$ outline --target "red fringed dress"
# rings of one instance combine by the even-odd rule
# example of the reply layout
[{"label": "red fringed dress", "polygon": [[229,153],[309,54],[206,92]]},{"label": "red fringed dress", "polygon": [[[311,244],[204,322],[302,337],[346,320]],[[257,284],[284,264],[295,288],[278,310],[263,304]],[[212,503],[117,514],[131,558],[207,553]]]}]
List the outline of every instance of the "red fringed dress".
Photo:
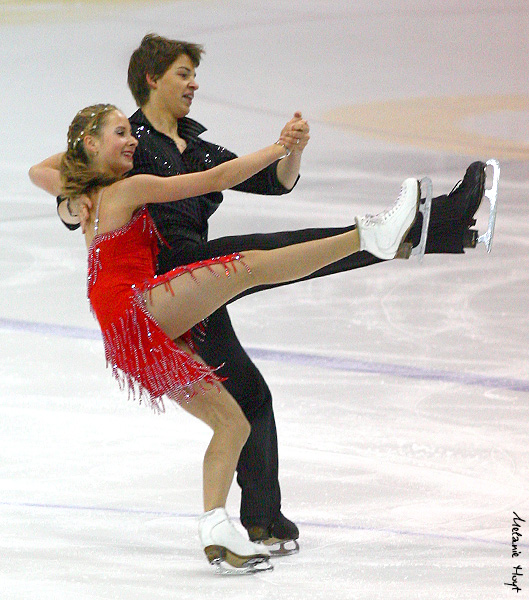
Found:
[{"label": "red fringed dress", "polygon": [[[97,217],[96,222],[96,234],[89,249],[88,258],[88,298],[102,331],[106,359],[121,387],[127,387],[130,395],[140,400],[146,399],[155,410],[164,411],[162,396],[171,392],[171,397],[180,401],[188,400],[193,394],[192,384],[199,382],[215,383],[223,380],[214,373],[215,369],[197,361],[177,346],[163,331],[146,308],[143,293],[161,284],[171,285],[169,280],[199,268],[222,263],[229,275],[228,264],[242,259],[241,255],[234,254],[195,263],[177,268],[161,276],[155,276],[155,269],[159,235],[145,205],[122,228],[103,234],[97,234]],[[191,336],[189,332],[183,338],[189,345]]]}]

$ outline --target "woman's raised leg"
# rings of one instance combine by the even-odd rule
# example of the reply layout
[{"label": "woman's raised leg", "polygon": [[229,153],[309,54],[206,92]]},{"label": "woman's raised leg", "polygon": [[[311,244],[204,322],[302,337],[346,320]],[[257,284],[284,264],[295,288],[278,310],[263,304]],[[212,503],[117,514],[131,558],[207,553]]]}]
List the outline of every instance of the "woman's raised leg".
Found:
[{"label": "woman's raised leg", "polygon": [[192,274],[185,273],[175,277],[166,285],[162,284],[146,293],[147,308],[170,338],[176,338],[204,319],[237,295],[254,286],[275,284],[297,280],[362,249],[386,258],[394,257],[401,240],[405,237],[415,218],[420,197],[417,180],[407,180],[396,204],[379,215],[357,218],[358,227],[342,234],[265,251],[253,250],[244,253],[241,264],[236,261],[230,265],[214,264],[209,267],[197,267]]},{"label": "woman's raised leg", "polygon": [[279,283],[298,279],[359,250],[359,237],[356,229],[334,237],[321,239],[267,251],[253,250],[244,253],[241,260],[224,265],[220,264],[196,268],[191,274],[185,273],[174,278],[167,285],[161,284],[145,294],[148,309],[168,336],[172,338],[178,337],[208,316],[235,296],[248,289],[258,285]]}]

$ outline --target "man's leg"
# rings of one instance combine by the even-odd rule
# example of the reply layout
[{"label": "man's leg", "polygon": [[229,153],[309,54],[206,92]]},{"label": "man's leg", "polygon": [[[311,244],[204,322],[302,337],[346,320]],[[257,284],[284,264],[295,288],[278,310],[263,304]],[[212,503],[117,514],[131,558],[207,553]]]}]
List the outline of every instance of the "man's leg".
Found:
[{"label": "man's leg", "polygon": [[[207,332],[203,340],[196,340],[199,353],[208,364],[215,366],[225,363],[219,374],[228,377],[225,386],[241,407],[252,427],[252,432],[239,460],[237,479],[242,491],[241,518],[246,527],[263,524],[269,519],[284,519],[280,513],[281,499],[278,478],[277,440],[271,395],[265,380],[239,343],[226,310],[222,308],[209,318]],[[434,198],[427,252],[463,252],[463,236],[469,227],[483,195],[484,183],[484,163],[474,163],[468,170],[462,182],[448,195]],[[185,239],[171,240],[172,249],[163,248],[159,256],[161,273],[181,265],[234,252],[255,249],[269,249],[340,234],[353,227],[340,228],[308,229],[299,231],[227,237],[200,244]],[[358,252],[319,271],[309,277],[318,277],[372,265],[382,261],[366,252]],[[421,222],[413,226],[408,239],[413,239],[420,232]],[[297,538],[297,528],[286,519],[285,527],[295,533],[293,539]],[[275,286],[262,286],[245,293],[250,293]]]}]

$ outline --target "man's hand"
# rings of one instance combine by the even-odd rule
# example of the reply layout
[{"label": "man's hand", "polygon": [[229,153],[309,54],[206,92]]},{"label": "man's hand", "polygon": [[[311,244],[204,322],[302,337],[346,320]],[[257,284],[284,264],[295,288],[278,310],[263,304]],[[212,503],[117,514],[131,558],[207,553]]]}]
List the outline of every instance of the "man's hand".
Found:
[{"label": "man's hand", "polygon": [[280,135],[293,141],[293,144],[284,144],[291,149],[290,155],[280,160],[277,165],[277,173],[278,179],[283,186],[289,190],[293,188],[299,175],[302,154],[310,138],[308,121],[304,120],[300,111],[296,111],[291,120],[287,122]]},{"label": "man's hand", "polygon": [[91,210],[93,205],[91,200],[88,196],[84,195],[76,199],[75,203],[76,202],[78,207],[78,211],[81,227],[82,232],[85,233],[87,229],[91,222]]},{"label": "man's hand", "polygon": [[301,154],[307,145],[310,138],[309,132],[310,130],[308,122],[302,118],[302,114],[300,111],[296,111],[291,119],[286,124],[281,132],[281,137],[295,137],[296,139],[295,145],[291,148],[293,153]]}]

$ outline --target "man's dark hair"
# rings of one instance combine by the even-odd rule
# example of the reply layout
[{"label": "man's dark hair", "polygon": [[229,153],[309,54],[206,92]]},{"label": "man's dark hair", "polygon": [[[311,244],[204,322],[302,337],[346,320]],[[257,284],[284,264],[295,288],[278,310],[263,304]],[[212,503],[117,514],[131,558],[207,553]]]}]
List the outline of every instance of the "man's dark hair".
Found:
[{"label": "man's dark hair", "polygon": [[142,107],[148,102],[150,95],[150,88],[145,77],[149,75],[155,80],[161,78],[180,55],[188,55],[196,69],[200,63],[200,59],[204,51],[202,45],[176,40],[172,40],[151,33],[146,35],[139,46],[133,53],[129,62],[128,77],[128,86],[138,106]]}]

